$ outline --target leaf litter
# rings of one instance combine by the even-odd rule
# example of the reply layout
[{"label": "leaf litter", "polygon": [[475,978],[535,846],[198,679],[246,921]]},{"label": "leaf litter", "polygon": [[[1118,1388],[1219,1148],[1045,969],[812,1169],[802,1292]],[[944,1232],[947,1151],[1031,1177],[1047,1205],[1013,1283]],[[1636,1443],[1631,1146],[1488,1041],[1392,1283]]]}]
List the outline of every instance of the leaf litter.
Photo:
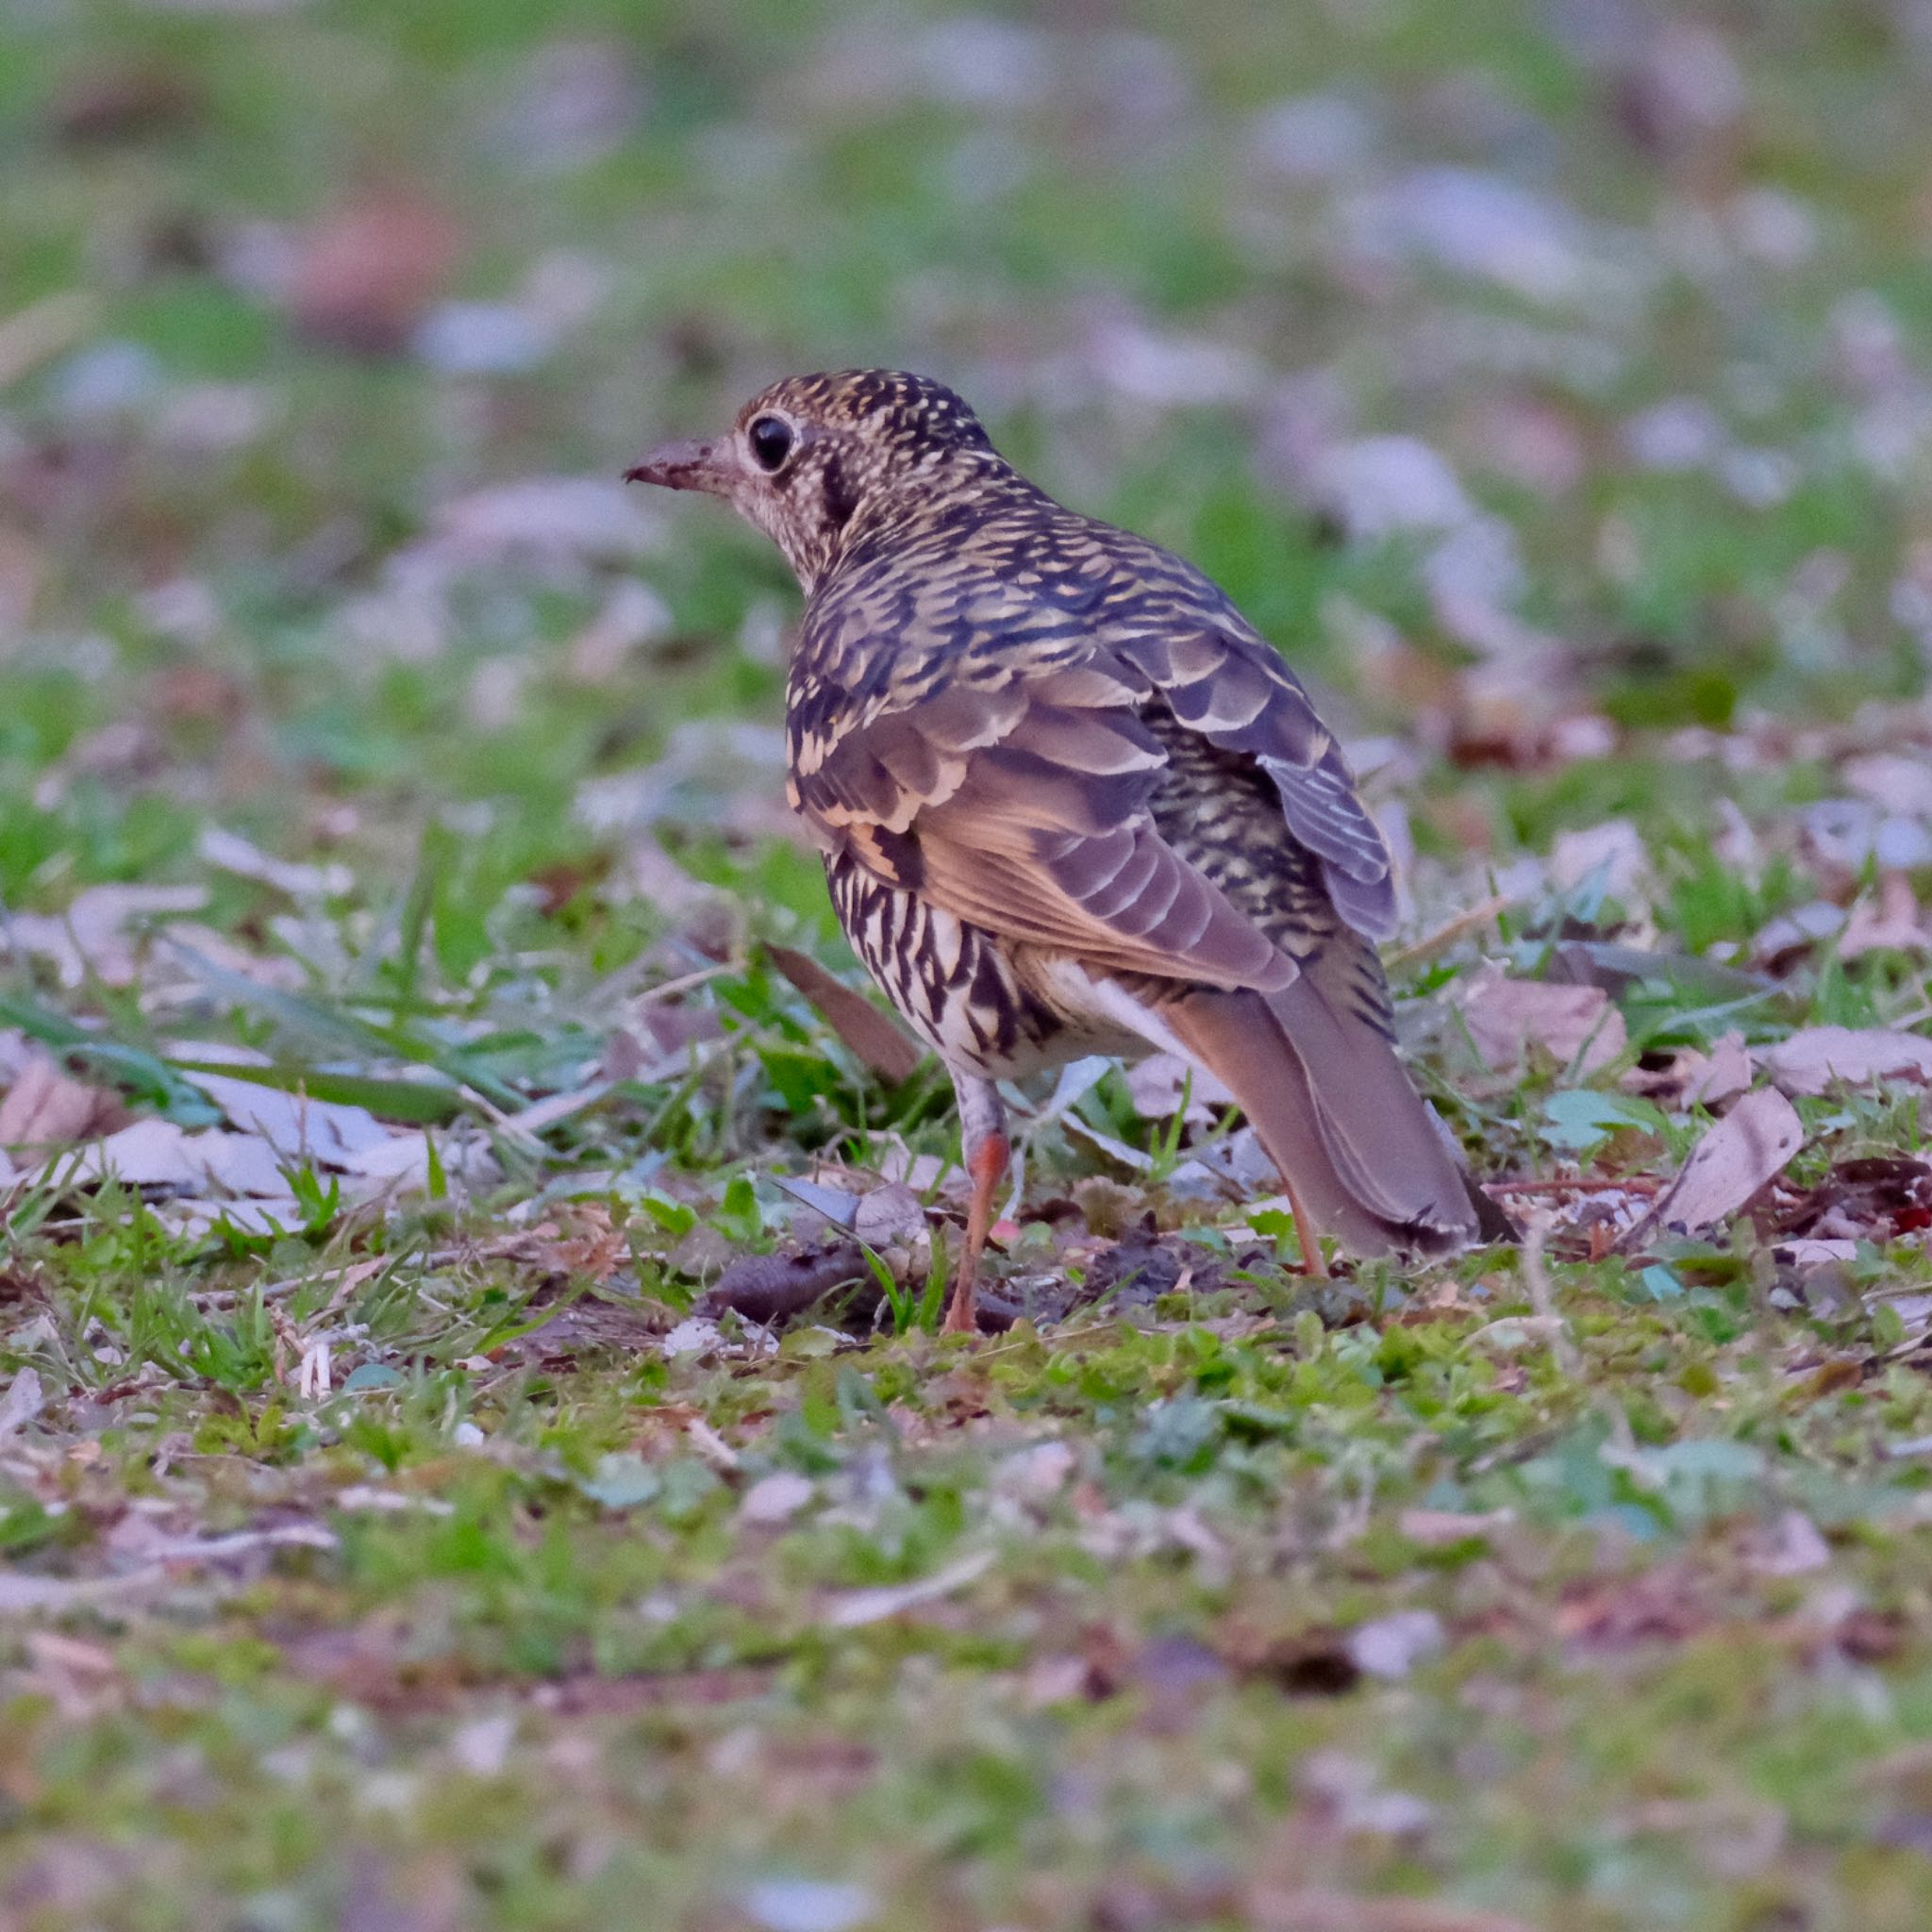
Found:
[{"label": "leaf litter", "polygon": [[[1905,299],[1924,142],[1907,113],[1876,170],[1813,103],[1840,68],[1881,110],[1910,90],[1910,24],[1784,30],[1572,8],[1447,63],[1357,21],[1201,25],[789,21],[765,50],[571,39],[544,21],[403,42],[267,7],[240,33],[117,65],[42,22],[18,57],[51,106],[18,143],[49,182],[0,265],[0,685],[5,685],[0,1165],[0,1912],[94,1924],[178,1891],[184,1918],[501,1924],[596,1919],[646,1889],[663,1921],[1263,1925],[1474,1932],[1543,1924],[1926,1915],[1914,1754],[1931,1216],[1924,1156],[1932,568],[1908,536],[1932,404]],[[1396,1019],[1448,1130],[1530,1237],[1431,1270],[1368,1262],[1319,1294],[1294,1274],[1274,1181],[1223,1096],[1158,1059],[1036,1093],[989,1266],[999,1331],[965,1348],[928,1332],[962,1205],[941,1087],[857,975],[783,810],[775,701],[789,606],[741,547],[622,491],[637,384],[698,416],[853,329],[859,285],[1008,432],[1025,421],[1059,490],[1197,556],[1293,655],[1354,744],[1404,866]],[[261,202],[248,128],[285,127],[321,152],[361,111],[418,127],[433,158]],[[974,271],[881,272],[871,192],[836,162],[854,138],[889,163],[895,261],[941,213],[985,239]],[[821,238],[762,284],[733,266],[763,229]],[[94,219],[125,163],[155,192]],[[1036,227],[1071,179],[1095,218]],[[672,203],[603,192],[643,165]]]}]

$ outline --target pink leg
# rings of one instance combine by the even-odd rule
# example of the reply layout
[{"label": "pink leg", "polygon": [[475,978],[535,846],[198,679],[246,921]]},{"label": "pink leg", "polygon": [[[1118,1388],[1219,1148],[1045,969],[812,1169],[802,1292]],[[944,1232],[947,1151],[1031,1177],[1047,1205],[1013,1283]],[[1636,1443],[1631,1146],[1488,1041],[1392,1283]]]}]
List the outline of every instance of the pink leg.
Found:
[{"label": "pink leg", "polygon": [[1005,1132],[1004,1109],[991,1081],[955,1071],[954,1078],[959,1105],[965,1162],[972,1185],[965,1242],[943,1326],[944,1333],[976,1333],[975,1306],[976,1277],[993,1220],[995,1196],[1010,1162],[1010,1146]]},{"label": "pink leg", "polygon": [[1321,1247],[1315,1222],[1303,1205],[1291,1182],[1288,1182],[1284,1174],[1284,1184],[1289,1196],[1291,1214],[1302,1257],[1303,1273],[1313,1279],[1330,1279],[1330,1273]]}]

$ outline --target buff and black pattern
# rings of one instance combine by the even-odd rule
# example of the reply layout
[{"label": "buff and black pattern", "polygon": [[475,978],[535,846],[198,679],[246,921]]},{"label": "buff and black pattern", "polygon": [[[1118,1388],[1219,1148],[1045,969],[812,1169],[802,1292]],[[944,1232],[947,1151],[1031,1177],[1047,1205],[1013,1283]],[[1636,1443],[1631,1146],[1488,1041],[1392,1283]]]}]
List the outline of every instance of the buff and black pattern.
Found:
[{"label": "buff and black pattern", "polygon": [[897,1008],[947,1063],[976,1119],[998,1120],[991,1082],[1089,1053],[1169,1047],[1189,1055],[1234,1089],[1309,1218],[1359,1250],[1455,1247],[1476,1232],[1471,1187],[1392,1054],[1389,998],[1375,946],[1394,924],[1391,859],[1341,750],[1290,669],[1208,577],[1156,544],[1062,507],[1008,466],[962,399],[929,378],[859,370],[780,381],[745,405],[731,436],[637,474],[724,496],[781,546],[808,598],[788,683],[789,795],[824,842],[834,906],[855,949]]}]

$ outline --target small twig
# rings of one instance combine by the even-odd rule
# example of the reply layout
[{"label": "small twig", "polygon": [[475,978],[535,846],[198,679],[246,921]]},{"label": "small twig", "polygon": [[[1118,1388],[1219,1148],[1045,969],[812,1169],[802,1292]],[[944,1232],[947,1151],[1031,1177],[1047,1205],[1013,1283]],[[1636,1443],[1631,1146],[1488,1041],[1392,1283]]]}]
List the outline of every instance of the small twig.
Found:
[{"label": "small twig", "polygon": [[1562,1373],[1573,1380],[1581,1378],[1583,1365],[1565,1320],[1556,1310],[1553,1290],[1544,1262],[1544,1247],[1551,1218],[1547,1209],[1538,1209],[1526,1214],[1521,1255],[1521,1270],[1535,1313],[1544,1324],[1553,1356]]},{"label": "small twig", "polygon": [[679,995],[735,969],[733,961],[715,963],[647,989],[635,997],[634,1005],[641,1006]]},{"label": "small twig", "polygon": [[1407,945],[1386,956],[1384,964],[1392,972],[1426,958],[1472,930],[1488,923],[1513,902],[1509,895],[1496,894],[1457,915],[1442,925]]}]

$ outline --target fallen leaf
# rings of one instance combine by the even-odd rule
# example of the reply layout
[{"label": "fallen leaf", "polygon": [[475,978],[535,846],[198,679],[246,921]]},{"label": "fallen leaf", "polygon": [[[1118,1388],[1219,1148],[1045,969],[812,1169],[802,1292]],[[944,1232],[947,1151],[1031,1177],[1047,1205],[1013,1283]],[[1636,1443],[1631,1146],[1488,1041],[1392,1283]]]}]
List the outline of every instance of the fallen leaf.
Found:
[{"label": "fallen leaf", "polygon": [[67,1076],[50,1055],[36,1050],[27,1059],[0,1103],[0,1146],[43,1150],[64,1147],[114,1130],[128,1119],[117,1094]]},{"label": "fallen leaf", "polygon": [[1424,1830],[1436,1815],[1436,1807],[1417,1795],[1384,1787],[1377,1767],[1369,1760],[1332,1747],[1314,1751],[1303,1757],[1296,1769],[1296,1786],[1320,1810],[1330,1828],[1341,1833],[1407,1834]]},{"label": "fallen leaf", "polygon": [[1841,1161],[1784,1215],[1779,1224],[1780,1234],[1814,1237],[1808,1246],[1816,1247],[1921,1232],[1932,1226],[1932,1165],[1905,1156],[1868,1156]]},{"label": "fallen leaf", "polygon": [[863,1924],[876,1923],[878,1905],[872,1893],[859,1886],[783,1876],[752,1884],[740,1892],[738,1902],[745,1915],[764,1932],[853,1932]]},{"label": "fallen leaf", "polygon": [[[860,1246],[853,1241],[841,1241],[806,1254],[741,1256],[728,1266],[696,1305],[701,1316],[708,1319],[728,1309],[766,1325],[804,1310],[837,1289],[874,1281]],[[688,1322],[673,1331],[666,1343],[668,1353],[683,1352],[677,1344],[685,1330],[696,1325]]]},{"label": "fallen leaf", "polygon": [[1753,1058],[1740,1032],[1731,1031],[1720,1037],[1711,1047],[1707,1064],[1686,1083],[1682,1097],[1685,1104],[1714,1109],[1748,1091],[1753,1077]]},{"label": "fallen leaf", "polygon": [[1874,753],[1847,759],[1840,768],[1840,775],[1851,790],[1888,811],[1932,820],[1932,766],[1923,755]]},{"label": "fallen leaf", "polygon": [[1857,1258],[1857,1241],[1833,1239],[1798,1239],[1779,1242],[1773,1252],[1774,1257],[1804,1273],[1851,1262]]},{"label": "fallen leaf", "polygon": [[1932,863],[1932,828],[1916,817],[1883,810],[1861,799],[1830,799],[1808,806],[1799,815],[1805,846],[1809,858],[1824,874],[1853,883],[1873,863],[1882,872],[1917,870]]},{"label": "fallen leaf", "polygon": [[1932,1085],[1932,1040],[1903,1032],[1828,1025],[1802,1029],[1764,1052],[1765,1063],[1778,1088],[1791,1095],[1823,1095],[1835,1086],[1866,1087],[1877,1081],[1905,1080]]},{"label": "fallen leaf", "polygon": [[437,1137],[432,1163],[430,1137],[420,1131],[390,1136],[340,1159],[342,1170],[382,1187],[409,1191],[427,1191],[432,1181],[434,1165],[440,1165],[447,1180],[478,1185],[496,1170],[489,1152],[477,1142],[443,1136]]},{"label": "fallen leaf", "polygon": [[608,478],[539,475],[488,487],[444,502],[435,509],[430,536],[405,554],[411,570],[444,580],[482,567],[500,565],[514,559],[553,568],[565,563],[633,564],[653,548],[660,526],[649,509]]},{"label": "fallen leaf", "polygon": [[236,1557],[282,1547],[309,1548],[327,1551],[338,1547],[335,1536],[318,1524],[296,1523],[208,1538],[157,1536],[141,1540],[142,1567],[111,1574],[73,1578],[36,1575],[0,1569],[0,1616],[62,1614],[98,1601],[144,1595],[172,1586],[176,1566],[216,1565]]},{"label": "fallen leaf", "polygon": [[1404,1538],[1427,1547],[1450,1546],[1467,1540],[1483,1538],[1515,1521],[1515,1511],[1506,1507],[1480,1512],[1468,1512],[1413,1508],[1403,1511],[1398,1519],[1398,1526]]},{"label": "fallen leaf", "polygon": [[13,912],[0,927],[0,948],[42,958],[53,965],[63,988],[78,988],[91,976],[116,988],[133,983],[139,967],[136,936],[143,922],[201,910],[209,901],[205,887],[103,885],[84,890],[60,915]]},{"label": "fallen leaf", "polygon": [[260,1137],[290,1163],[308,1159],[326,1166],[348,1165],[393,1138],[367,1109],[357,1106],[319,1101],[247,1079],[198,1072],[190,1077],[220,1108],[233,1126]]},{"label": "fallen leaf", "polygon": [[1495,969],[1479,975],[1461,996],[1461,1009],[1472,1039],[1485,1062],[1498,1071],[1516,1071],[1533,1049],[1541,1050],[1560,1065],[1587,1075],[1615,1061],[1625,1050],[1628,1036],[1623,1018],[1602,988],[1515,979]]},{"label": "fallen leaf", "polygon": [[1785,1509],[1772,1525],[1766,1525],[1748,1539],[1745,1558],[1746,1566],[1761,1575],[1783,1577],[1809,1574],[1827,1567],[1830,1559],[1830,1548],[1812,1520],[1797,1509]]},{"label": "fallen leaf", "polygon": [[1190,1125],[1211,1125],[1217,1118],[1217,1111],[1235,1104],[1233,1093],[1218,1079],[1177,1056],[1164,1053],[1148,1056],[1128,1069],[1124,1078],[1137,1112],[1143,1119],[1171,1119],[1180,1108],[1184,1091],[1190,1098],[1185,1119]]},{"label": "fallen leaf", "polygon": [[686,1355],[702,1356],[724,1348],[724,1337],[716,1322],[708,1317],[694,1316],[676,1324],[664,1337],[662,1345],[665,1356],[674,1357]]},{"label": "fallen leaf", "polygon": [[1645,1225],[1656,1224],[1683,1233],[1694,1233],[1722,1224],[1741,1209],[1788,1165],[1804,1141],[1804,1129],[1795,1110],[1782,1094],[1767,1088],[1745,1096],[1702,1138],[1650,1214],[1624,1238],[1626,1243]]},{"label": "fallen leaf", "polygon": [[851,1230],[858,1241],[878,1252],[895,1247],[924,1247],[929,1240],[924,1209],[918,1195],[907,1185],[890,1182],[868,1192],[858,1201]]},{"label": "fallen leaf", "polygon": [[[502,1773],[516,1737],[518,1719],[516,1713],[505,1710],[465,1723],[452,1732],[447,1744],[452,1760],[467,1775],[481,1779],[494,1778]],[[371,1922],[372,1932],[375,1924],[400,1931],[397,1916],[388,1914]],[[401,1924],[407,1926],[410,1921],[404,1919]]]},{"label": "fallen leaf", "polygon": [[818,1009],[847,1047],[882,1079],[894,1086],[909,1078],[925,1052],[899,1024],[804,953],[785,946],[768,943],[766,953],[791,985]]},{"label": "fallen leaf", "polygon": [[212,1200],[190,1198],[158,1201],[149,1210],[162,1226],[183,1240],[202,1240],[219,1226],[234,1234],[275,1237],[300,1232],[308,1219],[308,1210],[291,1195],[286,1193],[238,1199]]},{"label": "fallen leaf", "polygon": [[37,1372],[29,1367],[18,1371],[0,1401],[0,1441],[24,1426],[38,1415],[43,1404],[42,1385]]},{"label": "fallen leaf", "polygon": [[1922,922],[1919,907],[1909,879],[1903,873],[1890,873],[1881,880],[1876,904],[1862,896],[1853,908],[1838,941],[1837,952],[1840,959],[1852,959],[1873,951],[1885,950],[1922,954],[1932,950],[1932,932]]},{"label": "fallen leaf", "polygon": [[303,335],[360,354],[378,355],[399,351],[454,269],[460,250],[459,234],[452,218],[441,209],[413,196],[379,192],[338,208],[306,235],[290,279],[287,301],[295,325]]},{"label": "fallen leaf", "polygon": [[815,1486],[811,1479],[794,1472],[779,1471],[760,1478],[747,1490],[740,1506],[740,1518],[742,1522],[768,1525],[786,1522],[810,1502],[815,1494]]},{"label": "fallen leaf", "polygon": [[1559,891],[1568,891],[1598,876],[1607,891],[1627,902],[1650,871],[1649,851],[1633,821],[1620,817],[1591,827],[1560,834],[1553,845],[1549,862],[1550,880]]},{"label": "fallen leaf", "polygon": [[1463,276],[1491,283],[1537,304],[1582,307],[1626,284],[1626,274],[1597,249],[1595,235],[1570,204],[1495,172],[1468,167],[1431,164],[1364,191],[1342,204],[1339,216],[1347,252],[1367,266],[1416,258]]},{"label": "fallen leaf", "polygon": [[1788,965],[1818,944],[1839,933],[1847,923],[1845,910],[1829,901],[1819,898],[1774,917],[1755,934],[1749,944],[1749,957],[1757,963],[1773,970]]},{"label": "fallen leaf", "polygon": [[1346,1641],[1350,1657],[1362,1674],[1392,1681],[1407,1675],[1416,1664],[1441,1651],[1446,1641],[1441,1620],[1430,1609],[1399,1610],[1358,1625],[1348,1633]]},{"label": "fallen leaf", "polygon": [[143,1119],[69,1156],[57,1156],[44,1170],[45,1178],[75,1186],[114,1177],[125,1185],[247,1195],[285,1195],[288,1186],[274,1146],[258,1136],[212,1129],[192,1132],[163,1119]]}]

